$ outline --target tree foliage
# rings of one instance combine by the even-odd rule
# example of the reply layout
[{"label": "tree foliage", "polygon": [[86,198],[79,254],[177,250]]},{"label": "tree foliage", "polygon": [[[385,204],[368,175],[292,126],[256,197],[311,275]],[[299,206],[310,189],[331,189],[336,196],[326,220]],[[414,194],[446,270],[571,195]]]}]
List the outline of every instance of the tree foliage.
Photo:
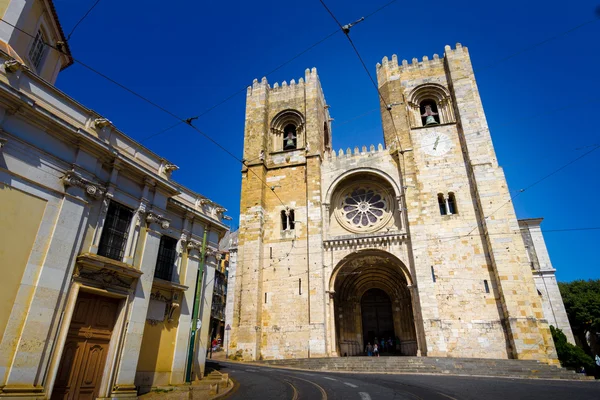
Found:
[{"label": "tree foliage", "polygon": [[567,283],[559,282],[559,287],[571,326],[574,330],[600,332],[600,280],[591,280],[587,281],[581,280],[577,280]]},{"label": "tree foliage", "polygon": [[550,326],[551,333],[554,341],[558,357],[560,362],[563,367],[578,370],[583,366],[588,374],[592,374],[595,368],[594,360],[580,348],[567,342],[566,336],[561,330],[554,327],[555,326]]}]

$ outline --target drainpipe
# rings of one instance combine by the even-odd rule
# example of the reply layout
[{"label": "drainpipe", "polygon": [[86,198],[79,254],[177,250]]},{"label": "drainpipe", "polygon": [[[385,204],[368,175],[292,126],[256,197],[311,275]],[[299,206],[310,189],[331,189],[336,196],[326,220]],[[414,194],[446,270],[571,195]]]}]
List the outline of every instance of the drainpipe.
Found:
[{"label": "drainpipe", "polygon": [[200,254],[200,264],[197,276],[195,295],[192,316],[192,322],[190,330],[190,339],[188,353],[188,359],[186,371],[186,382],[190,384],[191,379],[194,356],[195,343],[197,331],[199,330],[198,326],[198,318],[200,305],[200,301],[202,294],[202,285],[205,260],[207,233],[208,228],[205,228],[203,233],[202,248]]}]

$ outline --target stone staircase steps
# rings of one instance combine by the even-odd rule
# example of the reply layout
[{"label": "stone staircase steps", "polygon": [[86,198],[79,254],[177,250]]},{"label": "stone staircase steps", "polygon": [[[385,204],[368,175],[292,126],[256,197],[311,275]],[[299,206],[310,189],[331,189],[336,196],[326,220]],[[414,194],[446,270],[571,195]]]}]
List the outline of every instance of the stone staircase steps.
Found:
[{"label": "stone staircase steps", "polygon": [[381,357],[351,357],[269,360],[259,361],[257,364],[320,371],[351,372],[409,373],[428,373],[462,375],[529,378],[585,380],[592,378],[562,368],[541,363],[534,360],[469,359],[465,358],[406,357],[398,357],[385,356]]}]

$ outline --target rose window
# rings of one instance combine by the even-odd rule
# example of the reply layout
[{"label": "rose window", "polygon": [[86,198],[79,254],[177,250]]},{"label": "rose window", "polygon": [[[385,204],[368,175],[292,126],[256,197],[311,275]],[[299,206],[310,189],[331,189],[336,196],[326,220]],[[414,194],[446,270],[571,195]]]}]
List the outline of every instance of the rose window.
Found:
[{"label": "rose window", "polygon": [[388,222],[391,215],[392,203],[390,195],[382,188],[377,185],[371,184],[353,185],[342,192],[338,199],[339,206],[336,214],[340,223],[351,230],[357,232],[371,232],[378,229]]}]

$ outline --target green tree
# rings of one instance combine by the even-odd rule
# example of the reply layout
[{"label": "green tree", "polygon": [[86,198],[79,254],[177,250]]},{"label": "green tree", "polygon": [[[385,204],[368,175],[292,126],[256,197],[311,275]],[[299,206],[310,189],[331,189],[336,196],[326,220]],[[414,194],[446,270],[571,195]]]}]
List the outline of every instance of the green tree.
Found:
[{"label": "green tree", "polygon": [[580,348],[567,342],[566,336],[564,334],[561,330],[554,327],[555,326],[550,326],[551,333],[554,341],[558,357],[560,362],[563,367],[571,369],[579,370],[579,368],[584,367],[587,374],[593,374],[595,367],[594,360]]},{"label": "green tree", "polygon": [[[587,347],[586,333],[591,332],[592,348],[595,344],[595,339],[596,333],[600,332],[600,280],[591,280],[587,281],[581,280],[577,280],[567,283],[559,282],[559,287],[570,323],[574,334],[579,338],[581,343]],[[591,349],[593,354],[598,354],[597,349]]]}]

